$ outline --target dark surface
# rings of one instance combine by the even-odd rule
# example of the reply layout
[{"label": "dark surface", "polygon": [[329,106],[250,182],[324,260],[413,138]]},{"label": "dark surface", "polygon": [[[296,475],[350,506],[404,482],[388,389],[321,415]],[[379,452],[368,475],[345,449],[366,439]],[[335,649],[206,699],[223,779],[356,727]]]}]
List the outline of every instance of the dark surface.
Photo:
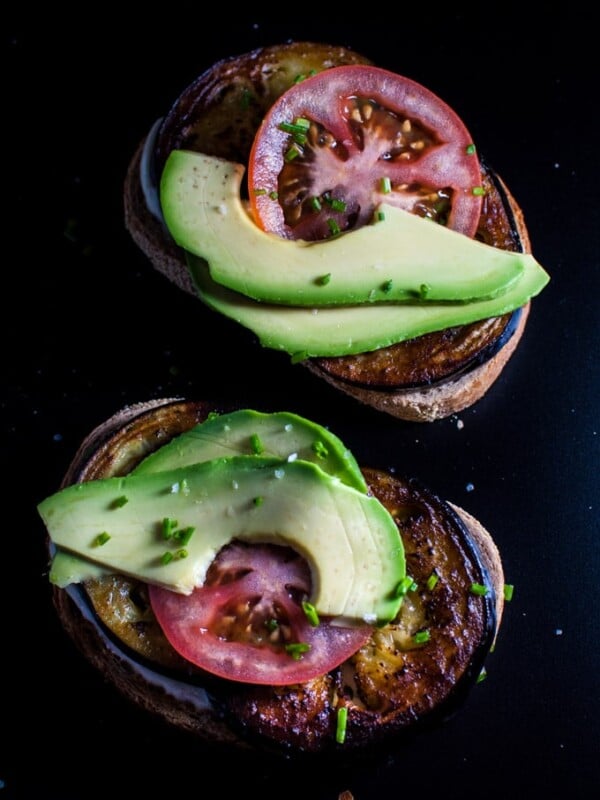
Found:
[{"label": "dark surface", "polygon": [[[3,127],[9,138],[4,150],[3,309],[1,423],[5,507],[3,583],[1,798],[76,799],[103,796],[216,796],[207,779],[226,796],[334,800],[346,788],[359,800],[383,797],[585,797],[598,784],[600,728],[600,553],[598,515],[598,296],[600,215],[598,211],[597,72],[590,54],[592,21],[547,19],[529,27],[504,5],[484,16],[428,10],[412,19],[381,8],[381,23],[350,22],[311,23],[271,24],[259,13],[249,23],[227,7],[224,24],[206,23],[199,12],[166,11],[135,26],[97,16],[15,20],[4,32],[6,98]],[[441,495],[465,507],[491,529],[503,554],[507,580],[516,586],[495,653],[488,659],[488,674],[455,718],[385,757],[345,768],[329,764],[318,770],[241,761],[234,753],[214,754],[129,705],[82,660],[58,625],[50,602],[43,531],[35,504],[56,489],[83,435],[126,403],[172,394],[221,399],[266,410],[293,410],[330,426],[354,450],[360,462],[413,474]],[[209,314],[150,268],[123,228],[121,188],[128,160],[153,121],[197,74],[219,58],[292,38],[346,44],[434,89],[462,115],[481,151],[506,181],[526,213],[535,255],[553,279],[534,304],[523,343],[488,396],[458,417],[427,425],[403,423],[357,406],[275,352],[260,350],[245,332]]]}]

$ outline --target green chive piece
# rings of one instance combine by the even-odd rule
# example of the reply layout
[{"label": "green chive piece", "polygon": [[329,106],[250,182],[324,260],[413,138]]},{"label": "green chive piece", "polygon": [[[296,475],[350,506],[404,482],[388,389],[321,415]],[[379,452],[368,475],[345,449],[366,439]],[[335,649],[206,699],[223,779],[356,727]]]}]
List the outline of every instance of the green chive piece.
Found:
[{"label": "green chive piece", "polygon": [[163,555],[161,559],[161,563],[162,565],[166,565],[170,563],[173,560],[174,556],[172,552],[166,551]]},{"label": "green chive piece", "polygon": [[266,195],[268,191],[264,188],[256,188],[252,191],[255,196],[259,196]]},{"label": "green chive piece", "polygon": [[264,452],[264,446],[258,434],[255,433],[250,436],[250,443],[253,454],[259,455]]},{"label": "green chive piece", "polygon": [[381,192],[385,194],[390,193],[392,188],[391,183],[391,181],[389,177],[383,177],[381,180],[381,184],[380,186]]},{"label": "green chive piece", "polygon": [[294,85],[295,84],[299,83],[306,79],[306,74],[299,73],[301,74],[296,75],[293,81]]},{"label": "green chive piece", "polygon": [[215,411],[211,411],[207,416],[207,421],[213,420],[214,419],[220,416],[219,412]]},{"label": "green chive piece", "polygon": [[310,127],[310,120],[302,117],[297,117],[294,121],[295,126],[302,130],[307,131]]},{"label": "green chive piece", "polygon": [[161,525],[163,539],[167,540],[171,539],[178,525],[177,520],[171,518],[165,517],[162,521],[162,527]]},{"label": "green chive piece", "polygon": [[484,680],[485,680],[487,676],[487,672],[484,666],[482,668],[476,680],[476,683],[480,683]]},{"label": "green chive piece", "polygon": [[433,590],[439,580],[439,576],[434,571],[430,575],[427,580],[426,585],[428,590]]},{"label": "green chive piece", "polygon": [[290,643],[285,645],[285,649],[288,654],[291,655],[294,660],[300,660],[304,653],[310,650],[310,645],[306,643],[298,642],[300,643]]},{"label": "green chive piece", "polygon": [[174,534],[174,538],[180,543],[184,546],[188,544],[191,538],[195,531],[195,529],[192,525],[187,527],[179,530]]},{"label": "green chive piece", "polygon": [[346,738],[347,720],[348,710],[346,706],[340,706],[337,711],[336,730],[336,742],[339,744],[343,744]]},{"label": "green chive piece", "polygon": [[327,274],[321,276],[317,278],[316,278],[315,282],[319,285],[323,286],[328,284],[330,282],[331,278],[331,273],[327,273]]},{"label": "green chive piece", "polygon": [[426,629],[426,630],[419,631],[414,635],[413,640],[416,644],[421,644],[425,643],[430,640],[431,636],[430,631]]},{"label": "green chive piece", "polygon": [[321,440],[316,440],[312,443],[311,448],[318,458],[326,458],[328,455],[328,449]]},{"label": "green chive piece", "polygon": [[111,509],[116,509],[122,507],[128,503],[128,498],[124,495],[114,499],[111,504]]},{"label": "green chive piece", "polygon": [[472,188],[472,194],[475,196],[482,196],[486,193],[484,187],[480,186],[476,186]]},{"label": "green chive piece", "polygon": [[314,211],[320,211],[322,208],[321,202],[320,202],[319,198],[315,196],[316,197],[312,197],[310,202],[312,207]]},{"label": "green chive piece", "polygon": [[424,283],[420,285],[419,289],[419,293],[420,297],[425,298],[427,297],[431,290],[431,286],[426,283]]},{"label": "green chive piece", "polygon": [[283,159],[287,162],[290,162],[300,155],[301,155],[300,149],[293,144],[286,152]]},{"label": "green chive piece", "polygon": [[346,202],[340,199],[333,198],[330,203],[332,209],[339,212],[343,212],[346,210],[347,206]]},{"label": "green chive piece", "polygon": [[274,190],[270,192],[269,193],[269,198],[272,200],[277,200],[278,198],[278,192]]},{"label": "green chive piece", "polygon": [[506,584],[505,583],[503,592],[504,596],[504,598],[508,603],[512,600],[514,592],[514,585],[510,584]]},{"label": "green chive piece", "polygon": [[476,153],[476,146],[472,143],[466,146],[466,154],[468,155],[472,155]]},{"label": "green chive piece", "polygon": [[406,575],[400,582],[396,588],[396,597],[404,596],[410,591],[414,591],[418,588],[417,584],[411,576]]},{"label": "green chive piece", "polygon": [[179,559],[187,558],[189,554],[187,550],[188,549],[182,548],[177,551],[176,550],[175,556],[178,560]]},{"label": "green chive piece", "polygon": [[253,504],[258,507],[262,505],[264,501],[264,499],[262,496],[258,496],[253,499]]},{"label": "green chive piece", "polygon": [[272,632],[276,630],[279,626],[279,623],[277,619],[273,618],[272,618],[265,621],[265,625],[268,630]]},{"label": "green chive piece", "polygon": [[329,218],[327,221],[328,226],[332,235],[337,235],[340,233],[340,229],[338,224],[335,219]]},{"label": "green chive piece", "polygon": [[470,587],[470,593],[480,596],[485,596],[490,592],[487,586],[477,583],[472,583]]},{"label": "green chive piece", "polygon": [[102,532],[96,536],[93,542],[94,547],[98,546],[102,546],[110,540],[111,536],[106,532]]},{"label": "green chive piece", "polygon": [[376,221],[384,221],[385,219],[385,214],[382,210],[378,210],[376,213]]},{"label": "green chive piece", "polygon": [[383,283],[381,288],[384,293],[387,294],[390,292],[393,286],[393,280],[389,280]]},{"label": "green chive piece", "polygon": [[302,608],[309,622],[313,627],[317,627],[320,623],[319,617],[316,608],[312,604],[307,601],[302,601]]}]

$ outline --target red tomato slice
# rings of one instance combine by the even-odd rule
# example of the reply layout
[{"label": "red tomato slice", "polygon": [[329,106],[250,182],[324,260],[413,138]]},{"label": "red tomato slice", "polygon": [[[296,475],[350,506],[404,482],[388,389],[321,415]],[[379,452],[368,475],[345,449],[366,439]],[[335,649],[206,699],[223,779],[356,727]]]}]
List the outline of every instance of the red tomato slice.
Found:
[{"label": "red tomato slice", "polygon": [[210,567],[205,584],[190,595],[184,595],[154,586],[149,587],[150,601],[157,619],[170,643],[184,658],[213,674],[234,681],[257,684],[286,685],[306,682],[333,669],[357,651],[369,638],[373,629],[365,625],[350,628],[331,625],[322,619],[316,627],[310,624],[301,604],[311,589],[311,576],[306,562],[291,549],[277,546],[234,543],[223,549]]},{"label": "red tomato slice", "polygon": [[471,237],[475,234],[481,210],[481,168],[469,132],[455,112],[431,91],[412,80],[380,68],[362,65],[332,67],[293,86],[275,102],[256,134],[247,169],[251,208],[257,222],[263,229],[287,238],[318,239],[372,222],[375,207],[383,202],[429,217]]}]

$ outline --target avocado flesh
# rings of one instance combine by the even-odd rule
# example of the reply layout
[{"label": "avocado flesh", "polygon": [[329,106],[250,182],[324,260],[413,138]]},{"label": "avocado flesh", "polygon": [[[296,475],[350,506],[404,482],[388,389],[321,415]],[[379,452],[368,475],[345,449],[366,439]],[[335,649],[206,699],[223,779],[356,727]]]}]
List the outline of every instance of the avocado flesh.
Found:
[{"label": "avocado flesh", "polygon": [[365,303],[416,302],[470,302],[502,295],[519,279],[528,265],[537,263],[530,254],[510,252],[494,248],[398,208],[382,205],[383,220],[334,237],[324,242],[310,242],[286,239],[262,230],[251,220],[241,201],[240,190],[244,166],[193,151],[173,150],[169,156],[161,177],[160,200],[166,224],[176,243],[185,250],[207,260],[213,281],[261,302],[294,306],[329,306]]},{"label": "avocado flesh", "polygon": [[432,332],[502,315],[521,307],[540,292],[549,281],[549,276],[538,264],[528,263],[521,279],[504,294],[492,299],[465,304],[435,303],[362,305],[315,309],[287,307],[257,302],[241,294],[229,290],[212,280],[206,263],[203,259],[187,254],[188,266],[200,299],[209,307],[252,331],[264,347],[280,350],[300,358],[349,355],[371,351]]},{"label": "avocado flesh", "polygon": [[323,427],[298,415],[288,412],[266,413],[248,409],[242,409],[208,419],[175,438],[144,459],[133,471],[138,474],[171,469],[226,456],[255,454],[289,460],[299,459],[316,463],[321,469],[360,491],[367,492],[367,485],[359,466],[352,454],[339,438]]},{"label": "avocado flesh", "polygon": [[[38,510],[53,544],[117,572],[185,594],[203,583],[207,570],[219,550],[233,540],[291,546],[307,559],[312,573],[312,594],[310,600],[321,615],[383,623],[395,617],[401,602],[395,590],[406,572],[403,545],[393,518],[379,501],[340,482],[311,463],[300,461],[288,462],[251,456],[234,456],[162,472],[96,480],[72,485],[41,501]],[[166,518],[177,520],[177,530],[193,527],[194,532],[185,546],[187,557],[176,556],[182,545],[162,535],[162,521]],[[97,538],[103,532],[111,537],[100,546]],[[162,562],[166,551],[175,556],[168,564]],[[77,583],[78,577],[74,571],[71,579]]]}]

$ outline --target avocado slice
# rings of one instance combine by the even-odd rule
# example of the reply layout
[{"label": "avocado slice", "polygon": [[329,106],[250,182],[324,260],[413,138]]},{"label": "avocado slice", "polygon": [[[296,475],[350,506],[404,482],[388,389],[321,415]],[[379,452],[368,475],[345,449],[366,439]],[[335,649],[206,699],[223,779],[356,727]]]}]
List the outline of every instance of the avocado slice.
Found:
[{"label": "avocado slice", "polygon": [[299,459],[316,463],[321,469],[360,491],[367,492],[367,485],[359,466],[351,452],[338,437],[320,425],[290,412],[280,412],[266,413],[248,409],[242,409],[210,418],[175,438],[144,459],[133,471],[138,474],[167,470],[220,457],[236,455],[257,455],[277,457],[289,461]]},{"label": "avocado slice", "polygon": [[393,206],[381,205],[382,220],[321,242],[289,240],[261,230],[250,218],[241,201],[240,189],[245,167],[226,160],[187,150],[173,150],[169,156],[161,177],[160,200],[166,224],[176,243],[188,252],[206,259],[213,280],[228,288],[262,302],[295,306],[323,306],[406,301],[424,303],[453,301],[468,302],[502,295],[519,279],[527,265],[537,264],[531,255],[500,250]]},{"label": "avocado slice", "polygon": [[505,293],[495,298],[466,304],[439,303],[362,305],[315,309],[287,307],[257,302],[241,294],[229,290],[212,280],[207,264],[203,259],[188,254],[187,259],[190,272],[200,299],[209,307],[252,331],[264,347],[284,351],[298,359],[311,357],[348,355],[371,351],[428,333],[501,315],[519,308],[540,292],[549,281],[549,276],[539,264],[527,263],[523,277]]},{"label": "avocado slice", "polygon": [[[404,546],[393,518],[379,500],[343,484],[311,463],[303,461],[286,462],[254,456],[233,456],[166,471],[95,480],[69,486],[44,499],[37,508],[54,545],[124,574],[186,594],[204,582],[208,567],[219,550],[234,539],[292,546],[306,558],[312,571],[313,589],[310,600],[321,615],[383,623],[395,618],[401,602],[396,590],[405,573]],[[165,538],[163,520],[176,520],[176,532],[169,538]]]}]

